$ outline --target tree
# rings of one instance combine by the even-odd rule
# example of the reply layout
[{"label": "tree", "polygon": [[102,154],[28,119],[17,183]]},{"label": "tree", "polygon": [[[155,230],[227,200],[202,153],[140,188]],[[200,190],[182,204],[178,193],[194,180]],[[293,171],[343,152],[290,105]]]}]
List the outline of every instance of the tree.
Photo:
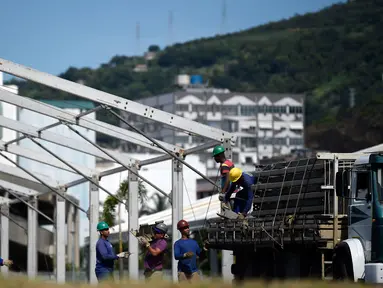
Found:
[{"label": "tree", "polygon": [[[104,221],[110,226],[116,225],[116,207],[119,203],[117,199],[109,195],[106,199],[103,205],[103,210],[101,218],[103,222]],[[129,183],[128,178],[121,182],[118,190],[115,195],[120,199],[125,199],[129,201],[128,197],[129,193],[128,188],[129,190]],[[139,200],[141,205],[143,205],[147,199],[147,190],[142,181],[143,180],[139,180],[138,190],[138,194]]]},{"label": "tree", "polygon": [[[152,197],[154,201],[154,206],[152,207],[148,206],[146,202],[144,203],[143,204],[139,212],[139,216],[150,215],[165,210],[171,206],[168,198],[156,192]],[[169,197],[171,197],[170,194]]]},{"label": "tree", "polygon": [[160,51],[160,47],[157,45],[150,45],[148,49],[149,52],[159,52]]}]

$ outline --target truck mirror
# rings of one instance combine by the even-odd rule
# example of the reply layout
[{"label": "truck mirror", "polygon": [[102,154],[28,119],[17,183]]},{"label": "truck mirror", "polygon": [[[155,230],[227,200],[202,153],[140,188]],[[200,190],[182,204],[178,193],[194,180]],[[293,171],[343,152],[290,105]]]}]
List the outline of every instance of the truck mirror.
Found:
[{"label": "truck mirror", "polygon": [[344,170],[340,172],[337,172],[336,175],[336,187],[335,185],[336,191],[336,195],[339,197],[348,197],[349,195],[349,191],[348,187],[349,181],[349,172],[348,170]]}]

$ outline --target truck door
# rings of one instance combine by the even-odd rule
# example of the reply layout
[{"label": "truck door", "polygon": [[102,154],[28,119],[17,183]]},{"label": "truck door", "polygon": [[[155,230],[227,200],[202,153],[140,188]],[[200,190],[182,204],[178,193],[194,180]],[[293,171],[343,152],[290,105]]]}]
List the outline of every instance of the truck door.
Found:
[{"label": "truck door", "polygon": [[352,189],[351,205],[350,205],[348,238],[359,238],[362,242],[364,246],[366,253],[366,260],[369,261],[371,256],[371,243],[372,217],[371,188],[370,179],[371,175],[369,171],[365,170],[358,170],[353,172],[351,185]]}]

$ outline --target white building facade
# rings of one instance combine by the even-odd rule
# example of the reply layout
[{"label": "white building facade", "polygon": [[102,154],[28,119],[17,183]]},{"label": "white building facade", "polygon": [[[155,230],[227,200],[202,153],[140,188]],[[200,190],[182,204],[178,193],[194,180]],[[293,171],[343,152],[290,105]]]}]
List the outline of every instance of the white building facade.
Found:
[{"label": "white building facade", "polygon": [[[0,101],[0,115],[9,118],[13,120],[17,120],[17,107],[11,104],[10,104]],[[0,126],[0,141],[6,142],[15,139],[17,136],[17,132]],[[18,87],[15,85],[3,85],[3,74],[4,73],[0,72],[0,89],[3,89],[13,93],[18,94]],[[17,157],[16,155],[8,153],[9,152],[3,152],[4,154],[5,155],[14,161],[16,161]],[[0,163],[7,164],[5,165],[15,166],[10,162],[6,159],[2,157],[0,157]]]},{"label": "white building facade", "polygon": [[[234,150],[233,161],[243,165],[257,163],[259,159],[268,158],[289,153],[293,149],[303,148],[304,144],[304,96],[300,94],[245,93],[228,92],[227,90],[216,90],[191,89],[152,97],[139,100],[140,103],[182,116],[186,118],[235,133],[237,140]],[[145,120],[140,117],[126,113],[121,115],[131,123],[135,123],[138,127],[157,139],[183,146],[187,148],[201,143],[205,140],[198,137],[189,136],[184,133],[161,127],[156,123]],[[123,146],[123,149],[135,149],[131,146]],[[126,128],[125,124],[121,123],[122,127]],[[212,164],[207,166],[211,168]]]},{"label": "white building facade", "polygon": [[[57,168],[21,157],[19,157],[18,162],[21,166],[32,172],[43,174],[62,183],[68,183],[82,177],[79,175]],[[94,170],[96,170],[96,157],[46,141],[40,140],[41,143],[51,151],[66,161]],[[39,128],[47,126],[57,122],[57,120],[47,116],[25,109],[19,108],[18,113],[18,120],[23,123],[34,126]],[[89,101],[51,100],[39,100],[45,103],[65,110],[70,113],[79,114],[94,107],[93,103]],[[89,182],[85,182],[68,189],[67,193],[78,199],[82,208],[87,210],[89,203]],[[77,135],[65,125],[61,125],[50,128],[49,131],[54,133],[86,143],[86,140]],[[85,236],[89,234],[88,219],[84,213],[79,213],[80,221],[80,238],[82,243]],[[42,154],[53,157],[46,151],[39,147],[29,139],[24,139],[18,143],[21,147],[37,151]],[[79,132],[93,142],[96,140],[96,132],[82,127],[75,127]],[[95,119],[95,114],[94,112],[84,116],[86,118]]]},{"label": "white building facade", "polygon": [[[137,101],[143,104],[196,121],[234,133],[237,137],[237,142],[233,150],[233,161],[237,167],[245,169],[252,169],[260,160],[290,153],[293,149],[302,149],[304,145],[304,95],[298,94],[252,93],[243,93],[231,92],[226,89],[196,88],[187,88],[183,90],[167,94],[145,98]],[[200,137],[188,135],[180,131],[168,128],[142,117],[122,112],[121,116],[127,121],[156,139],[188,148],[201,144],[206,140]],[[200,161],[204,163],[208,176],[214,179],[218,174],[218,166],[212,158],[211,149],[200,155]],[[121,147],[125,151],[133,151],[142,152],[146,150],[124,142]],[[207,196],[210,192],[197,188],[197,199]],[[127,125],[121,121],[121,127],[128,129]],[[201,178],[199,187],[206,186]]]}]

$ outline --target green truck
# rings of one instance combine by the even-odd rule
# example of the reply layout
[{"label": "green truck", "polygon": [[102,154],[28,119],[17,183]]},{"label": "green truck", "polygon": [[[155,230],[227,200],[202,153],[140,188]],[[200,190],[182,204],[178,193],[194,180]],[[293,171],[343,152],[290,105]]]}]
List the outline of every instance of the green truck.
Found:
[{"label": "green truck", "polygon": [[345,153],[318,153],[314,158],[268,164],[260,170],[249,172],[257,177],[257,182],[253,185],[254,196],[252,213],[245,220],[216,218],[208,220],[206,227],[210,247],[214,249],[231,250],[236,258],[231,268],[235,281],[252,278],[287,279],[291,278],[344,279],[369,283],[383,283],[383,154]]}]

